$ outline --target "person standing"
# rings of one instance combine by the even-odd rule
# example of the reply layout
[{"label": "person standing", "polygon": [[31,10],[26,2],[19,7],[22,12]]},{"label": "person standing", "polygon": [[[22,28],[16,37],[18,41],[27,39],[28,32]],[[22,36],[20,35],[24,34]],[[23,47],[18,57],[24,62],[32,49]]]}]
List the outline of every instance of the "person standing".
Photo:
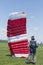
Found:
[{"label": "person standing", "polygon": [[32,63],[34,63],[35,65],[36,61],[36,48],[38,48],[38,46],[35,40],[34,36],[32,36],[30,42],[28,46],[30,49],[30,53],[27,58],[27,63],[30,63],[32,59]]}]

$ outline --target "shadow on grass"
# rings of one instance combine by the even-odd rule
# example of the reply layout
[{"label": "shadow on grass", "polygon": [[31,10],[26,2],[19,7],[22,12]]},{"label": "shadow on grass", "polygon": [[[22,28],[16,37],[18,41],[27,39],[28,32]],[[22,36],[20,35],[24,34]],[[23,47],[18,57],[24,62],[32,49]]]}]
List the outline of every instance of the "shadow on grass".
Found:
[{"label": "shadow on grass", "polygon": [[5,56],[9,56],[11,57],[13,56],[8,54]]}]

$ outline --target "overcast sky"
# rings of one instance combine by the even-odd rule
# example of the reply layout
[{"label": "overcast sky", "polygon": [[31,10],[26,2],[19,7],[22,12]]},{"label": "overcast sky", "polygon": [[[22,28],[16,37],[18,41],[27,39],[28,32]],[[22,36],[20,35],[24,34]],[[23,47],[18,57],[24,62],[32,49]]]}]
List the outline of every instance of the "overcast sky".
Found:
[{"label": "overcast sky", "polygon": [[9,16],[9,13],[16,12],[18,12],[23,11],[27,13],[27,29],[28,37],[29,41],[30,39],[33,34],[38,42],[43,41],[43,0],[0,0],[0,39],[7,39],[6,32],[7,21]]}]

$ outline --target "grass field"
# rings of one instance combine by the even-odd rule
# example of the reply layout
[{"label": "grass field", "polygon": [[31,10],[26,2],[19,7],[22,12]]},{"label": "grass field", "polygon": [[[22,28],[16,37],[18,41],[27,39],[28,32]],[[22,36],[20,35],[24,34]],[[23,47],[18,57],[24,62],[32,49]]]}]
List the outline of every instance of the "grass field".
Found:
[{"label": "grass field", "polygon": [[[10,56],[10,52],[9,51],[7,42],[0,42],[0,65],[34,65],[32,64],[26,64],[26,59],[24,58],[14,58]],[[37,57],[37,61],[36,65],[43,65],[43,46],[39,46],[37,50],[37,55],[36,53]]]}]

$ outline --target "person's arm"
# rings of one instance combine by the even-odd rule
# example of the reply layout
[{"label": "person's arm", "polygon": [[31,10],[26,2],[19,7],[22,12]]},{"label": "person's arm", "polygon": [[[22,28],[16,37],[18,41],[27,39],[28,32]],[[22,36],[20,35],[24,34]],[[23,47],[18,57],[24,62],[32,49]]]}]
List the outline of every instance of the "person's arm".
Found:
[{"label": "person's arm", "polygon": [[38,48],[38,45],[36,41],[36,48]]}]

